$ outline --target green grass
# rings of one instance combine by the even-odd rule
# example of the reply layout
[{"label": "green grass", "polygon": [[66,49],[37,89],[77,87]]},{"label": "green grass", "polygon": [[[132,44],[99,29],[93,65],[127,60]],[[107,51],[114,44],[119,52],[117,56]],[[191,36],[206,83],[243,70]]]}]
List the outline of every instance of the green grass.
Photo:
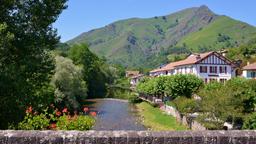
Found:
[{"label": "green grass", "polygon": [[169,130],[184,130],[188,129],[184,126],[179,124],[174,117],[168,115],[163,113],[159,108],[151,106],[151,105],[145,102],[140,103],[135,105],[137,106],[139,115],[143,118],[143,124],[147,127],[151,128],[151,129],[156,131]]}]

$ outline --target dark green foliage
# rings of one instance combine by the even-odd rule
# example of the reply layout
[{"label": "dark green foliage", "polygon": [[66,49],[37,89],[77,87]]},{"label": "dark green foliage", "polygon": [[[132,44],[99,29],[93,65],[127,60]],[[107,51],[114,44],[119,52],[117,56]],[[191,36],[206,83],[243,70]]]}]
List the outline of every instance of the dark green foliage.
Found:
[{"label": "dark green foliage", "polygon": [[118,72],[115,67],[112,67],[106,64],[102,59],[98,58],[95,54],[90,51],[87,45],[75,45],[70,48],[70,49],[68,53],[69,57],[73,60],[75,64],[80,65],[82,65],[83,71],[83,78],[85,82],[86,80],[88,87],[88,96],[89,98],[98,97],[105,97],[107,92],[107,84],[113,83],[114,82],[114,78],[118,75],[122,75],[122,73]]},{"label": "dark green foliage", "polygon": [[53,50],[59,41],[56,30],[52,27],[52,23],[55,22],[59,15],[66,6],[65,5],[66,0],[47,0],[41,1],[19,0],[1,0],[0,3],[0,75],[0,104],[1,102],[0,111],[0,128],[7,128],[8,123],[17,123],[23,119],[25,107],[31,105],[36,109],[44,106],[50,103],[53,95],[53,89],[49,87],[50,77],[53,73],[54,67],[53,60],[49,53],[49,50]]}]

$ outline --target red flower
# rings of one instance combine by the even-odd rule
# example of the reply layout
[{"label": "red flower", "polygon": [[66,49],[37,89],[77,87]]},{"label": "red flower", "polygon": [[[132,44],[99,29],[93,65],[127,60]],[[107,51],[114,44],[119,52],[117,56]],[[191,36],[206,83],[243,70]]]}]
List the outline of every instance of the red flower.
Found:
[{"label": "red flower", "polygon": [[30,108],[29,106],[26,110],[27,115],[28,114],[32,113],[33,109],[31,105]]},{"label": "red flower", "polygon": [[84,112],[88,112],[89,110],[89,108],[85,107],[83,109]]},{"label": "red flower", "polygon": [[56,129],[57,128],[56,123],[52,123],[50,126],[51,129]]},{"label": "red flower", "polygon": [[65,107],[62,111],[63,113],[67,113],[68,111],[67,107],[66,109]]},{"label": "red flower", "polygon": [[61,112],[60,111],[56,111],[56,115],[59,116],[61,116]]},{"label": "red flower", "polygon": [[96,112],[90,112],[90,115],[95,117],[97,114]]}]

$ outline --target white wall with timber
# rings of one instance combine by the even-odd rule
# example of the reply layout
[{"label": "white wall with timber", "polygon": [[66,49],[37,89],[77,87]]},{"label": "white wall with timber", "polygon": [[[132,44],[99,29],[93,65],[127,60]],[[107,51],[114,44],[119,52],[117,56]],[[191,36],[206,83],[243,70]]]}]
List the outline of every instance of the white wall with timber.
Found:
[{"label": "white wall with timber", "polygon": [[222,56],[216,55],[218,54],[213,53],[213,54],[195,64],[185,65],[179,66],[175,66],[175,68],[168,71],[162,71],[154,73],[151,73],[151,76],[173,75],[178,74],[194,74],[201,78],[206,82],[215,81],[225,82],[225,81],[230,79],[235,76],[236,76],[236,69],[232,67],[232,65]]}]

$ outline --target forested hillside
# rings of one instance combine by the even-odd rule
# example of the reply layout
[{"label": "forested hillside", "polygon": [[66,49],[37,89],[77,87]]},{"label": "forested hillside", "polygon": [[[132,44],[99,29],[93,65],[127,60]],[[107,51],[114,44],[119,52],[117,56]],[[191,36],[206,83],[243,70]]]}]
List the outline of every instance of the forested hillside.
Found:
[{"label": "forested hillside", "polygon": [[215,14],[206,6],[203,6],[190,8],[165,16],[156,16],[152,18],[134,18],[118,21],[101,28],[93,30],[83,33],[77,37],[67,42],[69,45],[80,43],[88,43],[91,50],[98,55],[107,59],[111,63],[122,64],[123,66],[135,68],[152,68],[158,66],[163,63],[174,60],[174,56],[180,55],[183,56],[193,52],[200,52],[214,50],[224,49],[238,46],[249,41],[252,36],[256,34],[256,28],[248,24],[233,19],[228,17]]}]

